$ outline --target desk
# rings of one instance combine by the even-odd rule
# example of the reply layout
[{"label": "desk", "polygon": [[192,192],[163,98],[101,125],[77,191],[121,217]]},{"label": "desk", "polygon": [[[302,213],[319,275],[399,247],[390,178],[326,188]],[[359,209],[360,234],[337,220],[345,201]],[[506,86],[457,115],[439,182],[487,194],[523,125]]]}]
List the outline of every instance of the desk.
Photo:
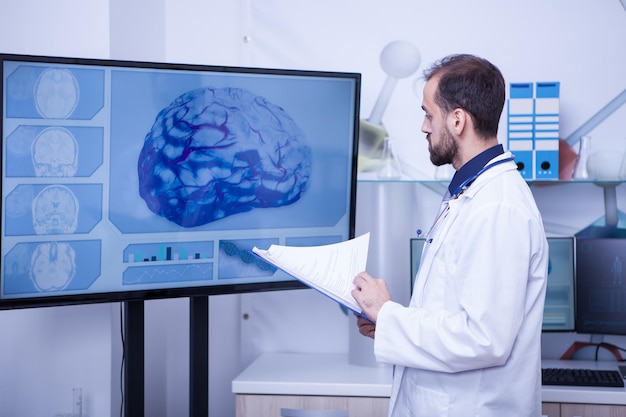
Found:
[{"label": "desk", "polygon": [[[347,354],[266,353],[262,355],[232,381],[232,390],[236,395],[236,417],[279,417],[279,408],[349,408],[350,416],[369,417],[386,416],[391,388],[391,367],[384,365],[377,367],[366,367],[349,364]],[[543,386],[544,415],[553,417],[594,416],[626,417],[626,388],[617,388]],[[577,361],[543,360],[543,367],[567,367],[609,369],[617,369],[617,361]]]}]

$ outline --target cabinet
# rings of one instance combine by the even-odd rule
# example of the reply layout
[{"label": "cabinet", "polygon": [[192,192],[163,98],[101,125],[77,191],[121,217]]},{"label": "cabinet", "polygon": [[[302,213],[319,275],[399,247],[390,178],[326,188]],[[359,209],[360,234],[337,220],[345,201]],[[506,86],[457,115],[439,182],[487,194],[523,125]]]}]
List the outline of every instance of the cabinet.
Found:
[{"label": "cabinet", "polygon": [[626,417],[626,406],[616,405],[581,404],[561,403],[543,403],[542,408],[542,415],[549,417]]},{"label": "cabinet", "polygon": [[[280,408],[313,409],[349,409],[349,417],[383,417],[387,415],[389,398],[365,397],[318,396],[260,395],[236,395],[236,417],[280,417]],[[542,403],[542,416],[549,417],[626,417],[626,406],[612,405],[557,403]]]},{"label": "cabinet", "polygon": [[542,416],[549,417],[560,417],[561,415],[560,408],[560,404],[558,403],[548,403],[544,402],[543,404],[542,402]]},{"label": "cabinet", "polygon": [[599,405],[589,404],[561,404],[561,412],[560,417],[626,417],[626,406]]},{"label": "cabinet", "polygon": [[389,398],[381,397],[332,396],[257,395],[236,395],[236,417],[280,417],[280,408],[309,409],[347,409],[349,412],[349,417],[383,417],[387,415],[389,402]]},{"label": "cabinet", "polygon": [[[319,396],[260,395],[236,395],[236,417],[280,417],[280,408],[313,409],[348,409],[350,417],[383,417],[387,415],[389,398],[369,397]],[[542,416],[549,417],[626,417],[626,406],[614,405],[555,403],[542,403]]]},{"label": "cabinet", "polygon": [[[365,397],[326,396],[258,395],[236,395],[236,417],[280,417],[280,408],[313,409],[349,409],[349,417],[383,417],[387,415],[389,398]],[[612,405],[555,403],[542,403],[542,416],[549,417],[626,417],[626,406]]]}]

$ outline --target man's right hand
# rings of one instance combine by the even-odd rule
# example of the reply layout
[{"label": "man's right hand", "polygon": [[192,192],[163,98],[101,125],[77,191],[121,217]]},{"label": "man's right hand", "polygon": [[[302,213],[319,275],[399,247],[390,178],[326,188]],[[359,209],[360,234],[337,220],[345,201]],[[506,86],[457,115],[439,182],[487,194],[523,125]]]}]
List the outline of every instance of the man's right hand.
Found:
[{"label": "man's right hand", "polygon": [[358,316],[357,317],[357,324],[360,334],[369,337],[373,339],[375,338],[375,329],[376,325],[372,323],[368,320],[362,317]]}]

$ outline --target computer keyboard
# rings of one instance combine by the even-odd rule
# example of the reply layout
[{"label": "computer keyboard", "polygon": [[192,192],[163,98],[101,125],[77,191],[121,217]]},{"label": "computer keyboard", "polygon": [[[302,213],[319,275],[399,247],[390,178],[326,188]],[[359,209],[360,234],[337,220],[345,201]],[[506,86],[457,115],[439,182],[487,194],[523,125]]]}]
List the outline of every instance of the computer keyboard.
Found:
[{"label": "computer keyboard", "polygon": [[581,369],[571,368],[542,368],[542,385],[576,386],[617,387],[624,387],[624,381],[619,371],[615,370]]}]

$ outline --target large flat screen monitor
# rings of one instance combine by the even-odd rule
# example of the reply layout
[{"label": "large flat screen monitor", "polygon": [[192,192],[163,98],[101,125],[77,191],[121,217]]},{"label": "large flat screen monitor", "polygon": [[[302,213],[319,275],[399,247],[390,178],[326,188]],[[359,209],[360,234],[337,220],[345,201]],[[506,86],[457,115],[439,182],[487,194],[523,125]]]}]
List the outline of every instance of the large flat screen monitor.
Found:
[{"label": "large flat screen monitor", "polygon": [[[548,237],[549,251],[549,266],[542,327],[543,332],[560,331],[575,331],[575,239],[571,237]],[[411,291],[413,291],[413,283],[419,267],[425,239],[421,238],[413,238],[410,242],[411,272]]]},{"label": "large flat screen monitor", "polygon": [[578,238],[576,248],[577,287],[576,318],[577,324],[577,333],[600,334],[626,335],[626,239],[618,238]]},{"label": "large flat screen monitor", "polygon": [[204,295],[303,287],[248,253],[253,246],[266,247],[273,243],[298,246],[334,243],[354,237],[357,148],[361,76],[357,73],[246,68],[13,55],[0,55],[2,148],[1,163],[2,208],[1,227],[0,309],[65,304]]}]

